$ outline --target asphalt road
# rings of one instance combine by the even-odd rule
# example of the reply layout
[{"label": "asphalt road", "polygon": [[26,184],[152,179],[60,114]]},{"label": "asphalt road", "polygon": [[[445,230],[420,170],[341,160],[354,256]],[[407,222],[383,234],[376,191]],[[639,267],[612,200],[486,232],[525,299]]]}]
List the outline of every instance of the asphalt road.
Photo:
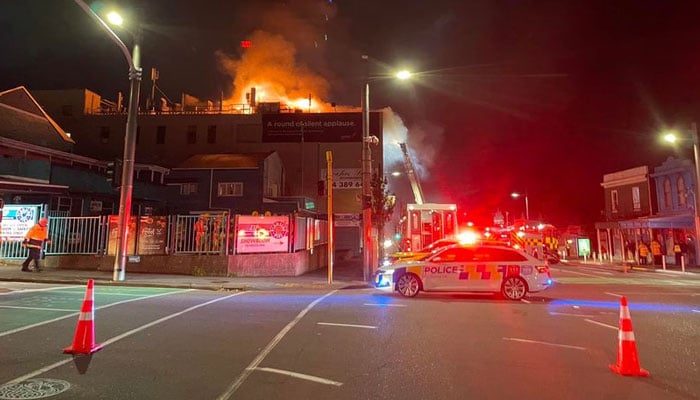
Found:
[{"label": "asphalt road", "polygon": [[[700,346],[700,280],[697,276],[640,272],[625,274],[592,267],[554,267],[555,288],[512,303],[487,295],[457,294],[421,294],[415,299],[404,299],[376,289],[237,292],[95,286],[95,340],[105,347],[91,356],[70,357],[61,351],[72,342],[85,287],[0,282],[0,398],[109,399],[576,399],[700,399],[700,371],[697,363]],[[652,373],[648,378],[618,376],[607,368],[616,361],[620,297],[624,295],[628,298],[641,366]]]}]

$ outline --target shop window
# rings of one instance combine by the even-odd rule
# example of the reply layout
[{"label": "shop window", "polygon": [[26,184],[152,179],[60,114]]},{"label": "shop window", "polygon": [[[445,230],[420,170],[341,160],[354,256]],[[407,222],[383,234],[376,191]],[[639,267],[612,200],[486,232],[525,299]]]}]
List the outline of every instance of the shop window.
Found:
[{"label": "shop window", "polygon": [[641,209],[641,200],[640,191],[639,187],[634,186],[636,187],[632,187],[632,193],[633,207],[634,211],[640,211]]},{"label": "shop window", "polygon": [[672,203],[671,184],[669,178],[665,178],[663,186],[664,194],[664,208],[668,209],[672,207]]},{"label": "shop window", "polygon": [[684,180],[683,176],[679,177],[677,181],[678,195],[679,201],[678,199],[679,207],[681,208],[685,208],[687,204],[687,197],[688,195]]}]

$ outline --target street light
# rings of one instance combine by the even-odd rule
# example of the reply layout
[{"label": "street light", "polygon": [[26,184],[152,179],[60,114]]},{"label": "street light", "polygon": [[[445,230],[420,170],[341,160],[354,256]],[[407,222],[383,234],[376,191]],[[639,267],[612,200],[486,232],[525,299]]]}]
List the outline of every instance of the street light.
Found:
[{"label": "street light", "polygon": [[523,196],[525,200],[525,212],[526,220],[530,221],[529,220],[529,205],[527,192],[526,191],[524,195],[518,192],[514,192],[510,194],[512,198],[518,198],[521,196]]},{"label": "street light", "polygon": [[[691,136],[693,147],[695,174],[695,189],[694,193],[696,196],[696,203],[694,213],[695,241],[695,258],[696,260],[700,259],[700,208],[697,204],[697,194],[700,190],[700,170],[698,142],[699,142],[696,122],[692,122],[691,124],[690,131],[686,134]],[[664,140],[672,144],[683,139],[689,139],[686,137],[680,137],[674,132],[666,132],[663,137]]]},{"label": "street light", "polygon": [[[129,66],[130,94],[124,143],[123,166],[121,182],[118,230],[119,234],[113,272],[113,281],[124,281],[125,273],[129,232],[128,230],[131,214],[134,166],[136,139],[137,117],[142,71],[140,64],[140,50],[138,42],[138,33],[134,35],[134,43],[131,55],[126,46],[111,28],[82,0],[74,0],[80,7],[106,31],[113,42],[119,47],[126,59]],[[109,20],[121,25],[122,18],[117,13],[110,13]]]},{"label": "street light", "polygon": [[[369,55],[361,55],[365,63],[365,80],[361,97],[362,119],[362,210],[363,232],[363,276],[365,281],[369,280],[373,271],[373,262],[371,249],[373,245],[372,236],[372,203],[371,170],[372,158],[370,144],[377,144],[379,140],[375,137],[370,135],[369,128],[370,119],[369,116],[369,80],[370,80],[368,67]],[[406,70],[402,70],[395,74],[396,79],[405,80],[410,78],[412,74]]]}]

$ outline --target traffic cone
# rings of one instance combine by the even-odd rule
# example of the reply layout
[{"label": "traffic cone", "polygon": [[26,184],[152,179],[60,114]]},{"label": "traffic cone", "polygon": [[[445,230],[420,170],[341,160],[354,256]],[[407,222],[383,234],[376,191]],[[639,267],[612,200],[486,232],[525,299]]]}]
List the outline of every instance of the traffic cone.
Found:
[{"label": "traffic cone", "polygon": [[94,281],[90,278],[87,283],[87,288],[78,321],[75,334],[72,345],[63,349],[63,353],[72,354],[90,354],[100,350],[103,346],[94,342],[94,295]]},{"label": "traffic cone", "polygon": [[640,367],[634,334],[633,332],[631,318],[626,297],[621,298],[620,318],[618,340],[617,365],[609,365],[610,369],[617,374],[631,376],[640,376],[644,377],[649,376],[649,372]]}]

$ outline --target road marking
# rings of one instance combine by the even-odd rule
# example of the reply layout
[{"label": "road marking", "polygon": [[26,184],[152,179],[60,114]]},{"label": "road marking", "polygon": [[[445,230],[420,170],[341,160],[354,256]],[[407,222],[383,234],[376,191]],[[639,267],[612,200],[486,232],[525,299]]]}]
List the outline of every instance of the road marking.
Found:
[{"label": "road marking", "polygon": [[692,312],[700,313],[700,310],[697,310],[693,309]]},{"label": "road marking", "polygon": [[385,304],[377,303],[364,303],[365,306],[373,306],[392,307],[404,307],[407,305],[401,304],[393,304],[389,303]]},{"label": "road marking", "polygon": [[[114,296],[133,297],[137,297],[142,296],[142,294],[130,293],[110,293],[102,292],[98,294],[100,295],[98,296]],[[69,291],[58,291],[54,293],[73,294],[77,294],[77,293],[81,294],[85,292],[81,292]]]},{"label": "road marking", "polygon": [[598,277],[597,275],[584,273],[580,272],[566,270],[566,272],[570,272],[569,273],[582,275],[590,277]]},{"label": "road marking", "polygon": [[528,343],[537,344],[541,344],[550,346],[567,348],[579,350],[587,350],[586,348],[578,346],[560,344],[538,341],[525,339],[513,338],[503,337],[504,341],[505,340]]},{"label": "road marking", "polygon": [[68,286],[56,287],[36,289],[23,289],[2,293],[0,293],[0,295],[22,294],[26,293],[37,292],[49,291],[58,290],[78,288],[84,288],[84,284],[79,286]]},{"label": "road marking", "polygon": [[75,310],[73,309],[69,309],[47,308],[33,307],[11,306],[0,306],[0,308],[17,309],[31,310],[48,311],[74,312]]},{"label": "road marking", "polygon": [[260,364],[264,359],[292,328],[318,303],[337,292],[339,290],[334,290],[315,300],[311,303],[303,310],[276,335],[270,342],[246,368],[221,396],[216,399],[222,400],[229,399],[243,383],[248,377]]},{"label": "road marking", "polygon": [[[79,315],[81,312],[72,312],[72,313],[59,317],[52,319],[21,327],[8,331],[0,332],[0,337],[6,336],[12,334],[36,327],[44,325]],[[157,294],[140,298],[124,300],[119,302],[113,303],[95,308],[95,310],[99,310],[127,303],[141,300],[145,300],[171,294],[180,293],[183,291],[179,291],[175,292],[170,292]],[[191,291],[194,289],[186,289],[185,291]]]},{"label": "road marking", "polygon": [[310,375],[272,368],[263,367],[259,367],[254,370],[256,370],[274,373],[285,375],[297,378],[311,381],[328,385],[341,386],[343,383],[331,380]]},{"label": "road marking", "polygon": [[[196,305],[179,312],[166,316],[137,328],[131,330],[102,342],[101,344],[103,349],[108,346],[120,340],[146,329],[186,313],[205,306],[239,295],[243,294],[248,292],[239,292],[227,296]],[[19,377],[0,386],[10,385],[19,383],[66,364],[73,362],[74,356],[44,367]]]},{"label": "road marking", "polygon": [[598,315],[595,315],[577,314],[566,313],[552,312],[548,313],[551,315],[569,316],[582,317],[594,317]]},{"label": "road marking", "polygon": [[596,321],[588,319],[584,319],[584,321],[601,326],[611,329],[617,330],[619,329],[618,327],[606,324]]},{"label": "road marking", "polygon": [[619,294],[608,292],[604,292],[605,294],[616,297],[620,298],[624,296]]},{"label": "road marking", "polygon": [[360,328],[369,329],[376,329],[376,326],[360,325],[352,324],[332,323],[319,322],[316,324],[321,325],[331,326],[348,327]]},{"label": "road marking", "polygon": [[520,301],[524,303],[530,304],[531,302],[525,299],[521,299]]}]

